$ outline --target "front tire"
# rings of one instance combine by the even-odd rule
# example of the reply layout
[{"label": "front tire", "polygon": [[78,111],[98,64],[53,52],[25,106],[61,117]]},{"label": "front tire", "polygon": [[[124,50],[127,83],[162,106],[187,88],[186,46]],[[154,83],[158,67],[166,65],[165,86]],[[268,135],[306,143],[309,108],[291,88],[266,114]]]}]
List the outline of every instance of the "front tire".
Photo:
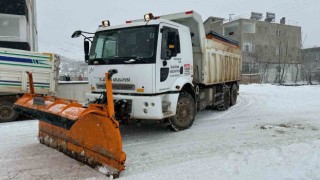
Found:
[{"label": "front tire", "polygon": [[171,124],[169,126],[170,129],[174,131],[179,131],[187,129],[191,127],[194,121],[196,112],[195,100],[194,99],[190,94],[184,92],[179,95],[178,103],[177,104],[176,115],[170,118],[169,119]]}]

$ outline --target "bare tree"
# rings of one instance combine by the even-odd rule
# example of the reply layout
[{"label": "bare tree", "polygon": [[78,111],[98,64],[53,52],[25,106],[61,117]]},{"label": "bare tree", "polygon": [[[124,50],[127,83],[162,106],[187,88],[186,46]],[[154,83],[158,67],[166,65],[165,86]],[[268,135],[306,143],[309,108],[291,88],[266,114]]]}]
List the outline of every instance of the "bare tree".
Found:
[{"label": "bare tree", "polygon": [[[283,28],[282,29],[280,25],[277,34],[279,37],[277,40],[276,54],[278,63],[277,71],[278,73],[275,79],[275,82],[281,84],[285,82],[288,74],[289,67],[294,65],[300,63],[300,50],[301,46],[294,46],[298,43],[294,37],[298,34],[294,33],[290,33]],[[299,70],[298,65],[296,65],[297,69],[297,75],[299,72],[298,73]],[[298,77],[296,74],[295,82],[296,82]]]},{"label": "bare tree", "polygon": [[[290,29],[290,27],[281,24],[275,27],[275,24],[270,24],[264,27],[266,29],[264,35],[258,37],[259,42],[256,46],[252,56],[253,56],[255,62],[258,63],[261,80],[263,82],[272,82],[281,84],[285,82],[289,71],[288,71],[290,67],[295,68],[296,72],[295,76],[292,74],[292,80],[296,82],[297,81],[300,68],[299,68],[301,43],[300,40],[300,32],[296,28]],[[269,80],[271,75],[274,75],[274,80]]]},{"label": "bare tree", "polygon": [[258,64],[259,71],[261,75],[260,76],[260,81],[263,82],[268,82],[268,78],[270,65],[269,52],[270,52],[268,49],[269,46],[256,45],[255,50],[253,53],[253,57],[254,59]]},{"label": "bare tree", "polygon": [[304,50],[304,51],[302,54],[302,69],[303,79],[309,84],[313,84],[312,81],[314,80],[318,80],[320,83],[320,80],[318,76],[320,75],[320,71],[319,66],[316,65],[319,64],[315,61],[315,57],[313,52],[312,51]]}]

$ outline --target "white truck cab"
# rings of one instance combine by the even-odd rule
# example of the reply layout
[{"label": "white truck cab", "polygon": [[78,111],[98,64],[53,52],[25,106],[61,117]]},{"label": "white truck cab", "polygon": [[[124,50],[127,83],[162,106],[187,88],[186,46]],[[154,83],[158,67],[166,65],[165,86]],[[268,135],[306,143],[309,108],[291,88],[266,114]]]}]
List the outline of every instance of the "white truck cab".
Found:
[{"label": "white truck cab", "polygon": [[[120,119],[125,118],[149,120],[165,120],[169,122],[171,128],[178,131],[188,128],[192,125],[197,111],[209,106],[217,106],[225,104],[231,104],[230,99],[232,88],[238,90],[237,81],[240,81],[241,52],[237,46],[226,43],[222,43],[206,36],[201,16],[193,11],[155,17],[151,14],[146,14],[144,20],[127,21],[125,25],[109,26],[109,21],[104,21],[94,35],[90,51],[86,56],[88,64],[88,79],[91,92],[86,96],[90,102],[100,102],[102,93],[105,89],[104,73],[114,68],[119,72],[113,76],[113,90],[116,103],[116,113]],[[229,98],[227,103],[223,103],[223,96],[225,89],[229,89]],[[82,33],[78,31],[78,36]]]}]

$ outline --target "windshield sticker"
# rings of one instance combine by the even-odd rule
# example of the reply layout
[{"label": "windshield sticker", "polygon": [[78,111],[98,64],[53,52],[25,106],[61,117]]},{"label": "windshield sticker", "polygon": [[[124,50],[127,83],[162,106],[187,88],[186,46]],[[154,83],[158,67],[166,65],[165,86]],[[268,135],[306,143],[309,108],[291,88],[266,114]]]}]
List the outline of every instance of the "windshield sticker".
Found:
[{"label": "windshield sticker", "polygon": [[184,74],[187,75],[191,75],[192,73],[192,65],[190,64],[184,64]]}]

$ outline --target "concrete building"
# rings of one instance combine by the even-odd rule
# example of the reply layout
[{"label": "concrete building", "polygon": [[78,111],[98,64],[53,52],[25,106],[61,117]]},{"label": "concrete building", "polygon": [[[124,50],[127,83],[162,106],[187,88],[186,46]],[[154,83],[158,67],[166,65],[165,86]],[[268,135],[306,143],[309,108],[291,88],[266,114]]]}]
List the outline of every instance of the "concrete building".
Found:
[{"label": "concrete building", "polygon": [[264,82],[274,83],[296,81],[300,81],[299,71],[300,67],[301,34],[301,27],[289,25],[285,24],[285,18],[281,18],[281,23],[274,23],[275,15],[272,13],[267,13],[266,19],[262,22],[262,14],[258,13],[259,17],[254,16],[253,13],[250,19],[239,19],[223,24],[224,18],[210,17],[204,22],[207,33],[211,31],[214,31],[238,42],[242,49],[243,53],[243,74],[247,74],[260,73],[261,81]]},{"label": "concrete building", "polygon": [[303,80],[307,81],[309,84],[320,83],[320,47],[316,47],[312,48],[302,49],[301,52],[302,74]]},{"label": "concrete building", "polygon": [[38,50],[37,43],[37,32],[36,11],[35,0],[0,0],[0,47],[11,48],[16,49],[36,51]]}]

